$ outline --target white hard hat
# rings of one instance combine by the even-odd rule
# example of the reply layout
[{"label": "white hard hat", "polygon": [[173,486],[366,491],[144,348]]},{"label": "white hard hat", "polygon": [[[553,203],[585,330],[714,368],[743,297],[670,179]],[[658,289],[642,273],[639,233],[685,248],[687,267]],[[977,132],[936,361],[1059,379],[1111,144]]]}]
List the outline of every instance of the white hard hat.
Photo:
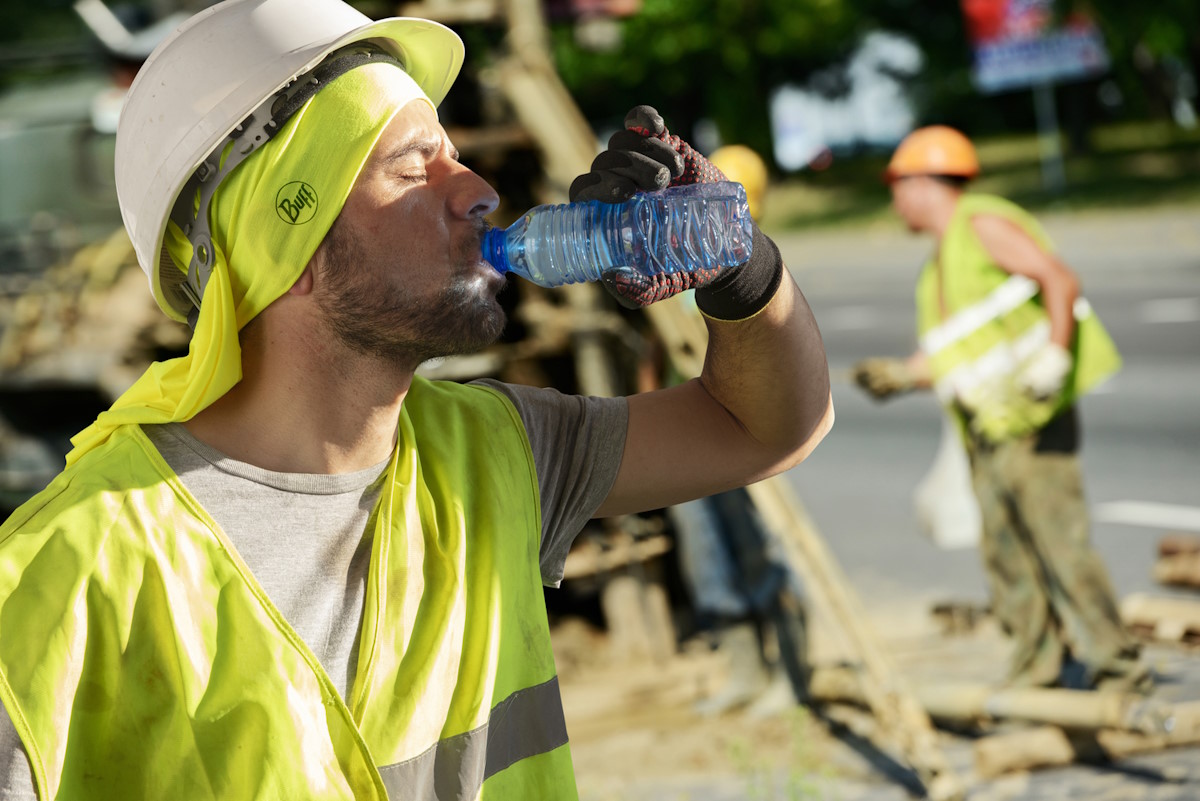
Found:
[{"label": "white hard hat", "polygon": [[[206,275],[190,290],[162,248],[166,226],[178,197],[197,169],[233,135],[247,139],[258,130],[270,135],[272,126],[242,131],[250,116],[274,96],[332,52],[353,43],[369,42],[396,59],[435,105],[441,102],[462,66],[464,51],[458,35],[443,25],[423,19],[393,18],[374,21],[339,0],[226,0],[188,19],[155,49],[137,75],[120,116],[115,155],[116,186],[121,213],[142,269],[148,274],[154,295],[164,313],[181,322],[198,300]],[[248,148],[221,171],[225,173],[254,149]]]}]

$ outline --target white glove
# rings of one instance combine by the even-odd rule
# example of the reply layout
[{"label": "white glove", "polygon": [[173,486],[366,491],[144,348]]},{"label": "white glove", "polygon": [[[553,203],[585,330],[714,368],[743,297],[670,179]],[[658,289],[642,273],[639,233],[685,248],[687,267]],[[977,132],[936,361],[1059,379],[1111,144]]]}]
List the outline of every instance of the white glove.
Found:
[{"label": "white glove", "polygon": [[1066,379],[1072,368],[1073,360],[1069,351],[1054,343],[1046,343],[1025,364],[1015,379],[1018,387],[1036,400],[1046,400],[1053,397],[1062,391]]}]

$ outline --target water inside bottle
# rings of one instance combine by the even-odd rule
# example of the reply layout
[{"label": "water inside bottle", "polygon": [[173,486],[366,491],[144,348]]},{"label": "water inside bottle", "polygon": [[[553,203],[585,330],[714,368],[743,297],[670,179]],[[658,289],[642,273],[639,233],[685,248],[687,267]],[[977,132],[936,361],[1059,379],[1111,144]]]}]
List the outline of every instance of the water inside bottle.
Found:
[{"label": "water inside bottle", "polygon": [[748,211],[744,189],[735,183],[712,183],[677,187],[657,192],[640,194],[625,203],[612,204],[595,201],[534,208],[505,231],[490,230],[484,239],[484,255],[502,272],[512,271],[545,287],[592,281],[619,270],[632,270],[646,276],[729,267],[744,263],[751,253],[753,226]]}]

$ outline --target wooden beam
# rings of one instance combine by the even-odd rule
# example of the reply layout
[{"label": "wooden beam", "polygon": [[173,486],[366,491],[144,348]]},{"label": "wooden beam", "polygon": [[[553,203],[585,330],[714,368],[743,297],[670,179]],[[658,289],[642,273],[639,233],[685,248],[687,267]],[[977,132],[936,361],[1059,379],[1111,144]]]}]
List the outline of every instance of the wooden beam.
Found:
[{"label": "wooden beam", "polygon": [[[1135,732],[1146,736],[1166,734],[1176,726],[1175,711],[1171,705],[1136,694],[1050,688],[1033,688],[997,687],[981,683],[930,681],[913,684],[913,694],[933,719],[957,723],[982,723],[999,720],[1038,723],[1074,730],[1118,730]],[[811,694],[815,700],[862,704],[867,701],[860,685],[861,671],[850,667],[820,667],[812,672]]]},{"label": "wooden beam", "polygon": [[1010,772],[1059,766],[1076,762],[1112,762],[1145,753],[1160,751],[1168,748],[1200,744],[1200,701],[1174,704],[1172,711],[1172,727],[1170,732],[1154,735],[1109,729],[1101,729],[1094,732],[1071,732],[1060,727],[1047,726],[997,734],[978,740],[974,746],[975,770],[982,777],[989,778]]},{"label": "wooden beam", "polygon": [[[931,799],[945,801],[964,798],[965,786],[952,770],[938,742],[931,720],[904,679],[899,675],[875,633],[871,630],[854,589],[808,517],[799,498],[783,476],[777,476],[746,488],[769,530],[782,543],[792,565],[804,579],[817,604],[832,616],[865,669],[860,681],[863,695],[886,740],[900,749],[904,759],[917,774]],[[645,308],[677,371],[686,378],[700,374],[707,343],[707,330],[698,313],[687,307],[690,298],[680,295]]]},{"label": "wooden beam", "polygon": [[1200,642],[1200,601],[1182,598],[1154,596],[1144,593],[1133,593],[1123,598],[1120,609],[1123,621],[1132,629],[1157,639],[1175,642]]}]

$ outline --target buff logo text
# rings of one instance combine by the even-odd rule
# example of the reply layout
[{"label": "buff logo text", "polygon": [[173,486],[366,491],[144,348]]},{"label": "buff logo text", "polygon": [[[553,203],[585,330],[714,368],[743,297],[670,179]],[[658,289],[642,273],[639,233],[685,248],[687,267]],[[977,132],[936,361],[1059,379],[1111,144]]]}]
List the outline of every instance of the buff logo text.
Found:
[{"label": "buff logo text", "polygon": [[311,220],[316,213],[318,200],[315,190],[307,183],[300,181],[293,181],[282,187],[276,195],[276,209],[279,216],[283,221],[293,225],[301,225]]}]

